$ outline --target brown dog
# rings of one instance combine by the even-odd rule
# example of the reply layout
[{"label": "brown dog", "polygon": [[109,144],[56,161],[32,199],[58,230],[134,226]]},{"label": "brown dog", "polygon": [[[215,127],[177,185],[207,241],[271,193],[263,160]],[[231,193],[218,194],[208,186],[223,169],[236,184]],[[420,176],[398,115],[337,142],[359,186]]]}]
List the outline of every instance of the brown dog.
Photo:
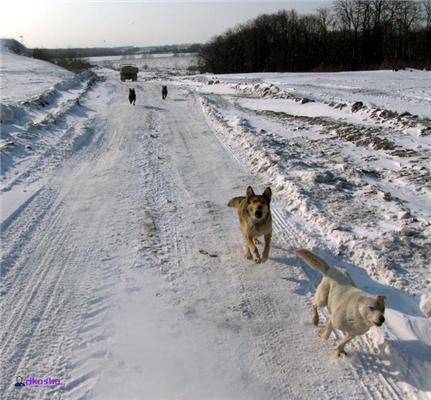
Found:
[{"label": "brown dog", "polygon": [[[256,195],[250,185],[246,192],[246,197],[242,196],[233,198],[229,201],[228,206],[233,208],[237,208],[240,225],[246,247],[245,256],[248,259],[252,259],[257,263],[266,262],[269,256],[270,244],[272,233],[272,220],[270,208],[270,203],[272,194],[271,190],[268,186],[262,195]],[[258,249],[255,245],[259,243],[257,237],[264,235],[265,244],[261,259]]]}]

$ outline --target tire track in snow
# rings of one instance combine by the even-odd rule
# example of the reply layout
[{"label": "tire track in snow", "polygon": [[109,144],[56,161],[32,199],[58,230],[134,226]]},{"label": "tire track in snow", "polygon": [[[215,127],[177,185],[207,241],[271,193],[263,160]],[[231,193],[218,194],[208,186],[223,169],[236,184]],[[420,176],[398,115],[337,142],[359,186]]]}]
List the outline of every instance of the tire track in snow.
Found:
[{"label": "tire track in snow", "polygon": [[[103,156],[115,142],[111,140],[93,142],[95,147],[75,156],[70,162],[71,170],[60,171],[47,188],[42,188],[29,204],[14,216],[14,221],[3,234],[8,240],[8,246],[4,249],[8,266],[5,278],[6,297],[3,303],[3,310],[7,316],[1,330],[1,351],[7,366],[2,372],[3,391],[6,399],[21,396],[13,386],[14,376],[57,376],[63,381],[60,387],[27,388],[30,398],[44,399],[48,396],[66,396],[71,399],[87,397],[98,375],[98,362],[107,355],[100,344],[106,341],[109,330],[104,319],[110,308],[109,293],[112,289],[110,283],[115,275],[115,264],[102,266],[109,259],[99,260],[99,249],[103,250],[110,239],[104,229],[105,221],[117,217],[114,207],[109,207],[109,201],[99,208],[97,202],[92,206],[98,209],[91,214],[92,200],[98,196],[97,186],[102,187],[94,171],[103,166]],[[111,237],[112,246],[117,243],[115,236]],[[89,164],[96,165],[94,169],[88,168]],[[92,218],[85,218],[90,214]]]},{"label": "tire track in snow", "polygon": [[[299,391],[295,391],[296,384],[288,377],[292,362],[288,356],[294,346],[299,346],[305,352],[302,331],[295,328],[289,329],[288,325],[296,326],[295,316],[297,311],[286,306],[283,287],[278,289],[276,295],[269,294],[273,289],[272,262],[262,266],[255,266],[242,258],[235,249],[232,256],[227,253],[232,247],[221,251],[222,243],[235,243],[239,248],[240,238],[234,234],[235,217],[229,218],[230,223],[225,227],[220,208],[226,209],[225,203],[228,199],[222,198],[223,206],[219,204],[220,196],[226,195],[226,185],[233,185],[239,174],[245,179],[250,180],[249,175],[240,172],[227,175],[226,182],[218,178],[219,164],[227,161],[225,157],[204,159],[206,154],[221,154],[209,136],[196,137],[193,133],[198,129],[190,129],[177,112],[167,123],[174,127],[165,141],[163,150],[173,169],[170,179],[165,168],[162,172],[167,180],[166,185],[172,184],[172,190],[165,189],[178,207],[175,214],[162,216],[160,224],[172,239],[174,258],[167,267],[170,273],[173,295],[175,307],[184,307],[186,315],[216,324],[222,332],[242,333],[244,344],[238,351],[238,357],[244,362],[242,383],[257,382],[266,387],[272,398],[297,398]],[[213,282],[226,279],[232,287],[233,295],[213,289]],[[216,251],[218,257],[204,261],[204,255],[196,255],[200,248]],[[213,295],[222,297],[218,302],[203,291],[197,284],[200,279],[203,286],[207,285]],[[325,398],[341,398],[327,388]],[[310,367],[310,374],[318,379],[319,371]],[[312,366],[314,355],[304,354]],[[299,236],[290,228],[289,238]],[[286,231],[286,221],[284,227],[277,225],[276,229]],[[195,229],[191,230],[185,221],[191,222]],[[321,343],[315,339],[313,345],[321,347]],[[296,268],[292,273],[294,277],[299,275]],[[187,162],[182,158],[183,153],[188,155]],[[298,298],[291,307],[297,307]],[[206,166],[213,165],[213,172]],[[289,313],[286,308],[292,311],[289,322]],[[358,394],[364,390],[354,389]],[[229,163],[224,168],[233,168]],[[199,153],[205,147],[206,153]],[[221,317],[226,312],[226,318]]]}]

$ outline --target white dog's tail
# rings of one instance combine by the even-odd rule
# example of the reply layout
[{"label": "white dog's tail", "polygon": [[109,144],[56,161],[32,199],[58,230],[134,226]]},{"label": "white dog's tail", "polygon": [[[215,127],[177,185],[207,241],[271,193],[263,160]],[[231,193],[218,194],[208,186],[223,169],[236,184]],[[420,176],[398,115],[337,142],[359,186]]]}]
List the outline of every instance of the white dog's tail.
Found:
[{"label": "white dog's tail", "polygon": [[326,274],[330,267],[328,265],[325,261],[310,251],[305,249],[300,249],[295,251],[295,254],[299,257],[303,259],[308,265],[319,272],[323,275],[327,275]]}]

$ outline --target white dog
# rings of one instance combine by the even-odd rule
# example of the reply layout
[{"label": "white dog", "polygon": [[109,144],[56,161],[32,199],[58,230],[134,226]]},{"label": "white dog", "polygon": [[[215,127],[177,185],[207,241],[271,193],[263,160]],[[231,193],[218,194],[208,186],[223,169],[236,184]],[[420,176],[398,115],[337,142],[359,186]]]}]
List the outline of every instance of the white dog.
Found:
[{"label": "white dog", "polygon": [[365,333],[374,325],[381,326],[385,320],[384,316],[385,306],[384,302],[385,296],[372,297],[368,294],[358,289],[354,284],[348,273],[343,270],[335,268],[331,268],[320,258],[308,250],[301,249],[296,251],[296,255],[300,257],[306,261],[308,265],[322,274],[323,278],[317,289],[313,301],[313,316],[312,321],[317,327],[319,320],[318,311],[318,307],[327,307],[329,315],[325,329],[319,332],[320,337],[327,339],[334,328],[338,329],[345,334],[338,346],[337,357],[342,354],[346,355],[344,348],[347,343],[354,337]]}]

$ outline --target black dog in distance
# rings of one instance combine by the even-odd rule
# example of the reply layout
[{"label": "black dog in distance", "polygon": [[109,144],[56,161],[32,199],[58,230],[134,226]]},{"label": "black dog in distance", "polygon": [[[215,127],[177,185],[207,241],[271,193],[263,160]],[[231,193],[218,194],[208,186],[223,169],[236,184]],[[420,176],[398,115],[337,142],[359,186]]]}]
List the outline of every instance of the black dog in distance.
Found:
[{"label": "black dog in distance", "polygon": [[162,99],[165,100],[167,96],[168,93],[167,86],[162,86]]},{"label": "black dog in distance", "polygon": [[136,95],[135,90],[136,89],[133,88],[129,89],[129,100],[130,104],[131,104],[135,105],[136,99]]}]

